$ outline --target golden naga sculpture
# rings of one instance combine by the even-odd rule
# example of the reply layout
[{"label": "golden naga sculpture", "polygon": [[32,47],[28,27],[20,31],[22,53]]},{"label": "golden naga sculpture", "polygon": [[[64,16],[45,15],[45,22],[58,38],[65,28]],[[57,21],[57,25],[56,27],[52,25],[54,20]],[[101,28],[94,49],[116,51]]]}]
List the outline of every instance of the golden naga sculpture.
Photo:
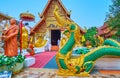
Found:
[{"label": "golden naga sculpture", "polygon": [[54,16],[56,19],[58,23],[57,22],[58,26],[69,26],[67,25],[71,24],[71,22],[62,18],[61,17],[58,13],[59,8],[58,7],[56,4],[54,12]]},{"label": "golden naga sculpture", "polygon": [[81,32],[80,34],[80,30],[77,24],[73,22],[71,22],[62,18],[59,14],[58,11],[59,9],[57,5],[56,4],[54,12],[52,13],[54,13],[54,17],[55,17],[58,23],[58,26],[63,26],[67,28],[66,30],[70,32],[72,32],[71,28],[74,28],[74,26],[72,26],[70,27],[71,24],[74,24],[75,26],[75,32],[74,30],[75,35],[75,39],[77,44],[75,45],[80,46],[81,46],[80,41],[80,40],[82,37]]},{"label": "golden naga sculpture", "polygon": [[47,42],[47,40],[44,40],[44,36],[39,36],[37,40],[36,42],[35,40],[35,47],[40,48],[44,46],[45,46],[45,45]]},{"label": "golden naga sculpture", "polygon": [[[105,46],[101,46],[89,51],[88,50],[87,54],[85,50],[82,50],[86,53],[81,53],[80,56],[72,56],[72,52],[74,47],[76,46],[74,45],[79,45],[81,34],[78,32],[80,32],[77,25],[76,24],[71,22],[72,23],[68,23],[62,19],[61,18],[58,14],[57,12],[58,8],[56,9],[55,9],[54,13],[55,17],[58,22],[62,26],[66,25],[65,23],[69,24],[67,28],[67,29],[70,33],[69,40],[68,38],[62,46],[61,44],[61,47],[57,53],[56,57],[56,61],[58,66],[58,70],[57,73],[58,75],[69,76],[87,76],[91,75],[89,74],[93,67],[97,59],[103,57],[105,55],[109,55],[120,56],[120,44],[116,41],[109,39],[105,40],[103,44]],[[79,49],[77,50],[81,52],[81,49]],[[102,41],[101,42],[102,44]]]},{"label": "golden naga sculpture", "polygon": [[[81,37],[82,38],[79,27],[78,26],[78,25],[73,22],[71,22],[67,20],[62,19],[60,15],[58,13],[58,7],[56,6],[54,11],[54,15],[56,19],[57,20],[59,25],[57,26],[66,26],[67,29],[65,30],[63,34],[67,36],[66,38],[62,38],[60,42],[60,48],[56,56],[56,61],[58,65],[59,70],[58,70],[57,74],[60,75],[74,75],[77,70],[76,69],[76,65],[82,66],[83,62],[83,60],[82,62],[83,58],[82,56],[77,58],[70,58],[70,57],[72,53],[72,49],[77,45],[77,46],[81,46],[80,41]],[[64,70],[64,68],[66,69],[68,70]],[[74,42],[74,46],[73,44]],[[66,62],[66,66],[65,64]]]},{"label": "golden naga sculpture", "polygon": [[28,30],[24,27],[22,27],[22,49],[27,49],[28,47]]},{"label": "golden naga sculpture", "polygon": [[99,46],[101,46],[104,42],[104,40],[101,36],[97,35],[97,37],[99,41]]},{"label": "golden naga sculpture", "polygon": [[60,44],[59,47],[60,49],[63,45],[64,47],[65,42],[66,43],[70,36],[70,32],[67,30],[62,33],[63,34],[60,40]]}]

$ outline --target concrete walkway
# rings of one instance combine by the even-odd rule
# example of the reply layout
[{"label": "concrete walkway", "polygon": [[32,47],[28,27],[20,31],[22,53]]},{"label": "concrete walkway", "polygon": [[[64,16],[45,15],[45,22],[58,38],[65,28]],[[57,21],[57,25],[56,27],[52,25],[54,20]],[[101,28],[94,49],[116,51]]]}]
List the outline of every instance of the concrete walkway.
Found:
[{"label": "concrete walkway", "polygon": [[97,74],[93,74],[88,77],[84,77],[74,76],[58,76],[56,73],[57,70],[55,69],[48,69],[34,68],[27,68],[23,70],[18,74],[15,75],[11,78],[120,78],[120,75],[114,75],[116,74],[109,75]]},{"label": "concrete walkway", "polygon": [[101,58],[97,60],[95,64],[95,69],[100,69],[103,70],[101,69],[106,70],[120,70],[120,58]]}]

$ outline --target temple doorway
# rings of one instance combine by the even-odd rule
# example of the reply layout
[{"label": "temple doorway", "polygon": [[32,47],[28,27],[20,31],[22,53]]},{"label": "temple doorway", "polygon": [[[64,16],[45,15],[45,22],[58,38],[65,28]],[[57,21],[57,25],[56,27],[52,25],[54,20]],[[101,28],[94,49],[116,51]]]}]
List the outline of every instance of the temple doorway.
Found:
[{"label": "temple doorway", "polygon": [[51,45],[54,46],[58,45],[58,41],[60,40],[61,35],[61,31],[59,30],[51,30]]}]

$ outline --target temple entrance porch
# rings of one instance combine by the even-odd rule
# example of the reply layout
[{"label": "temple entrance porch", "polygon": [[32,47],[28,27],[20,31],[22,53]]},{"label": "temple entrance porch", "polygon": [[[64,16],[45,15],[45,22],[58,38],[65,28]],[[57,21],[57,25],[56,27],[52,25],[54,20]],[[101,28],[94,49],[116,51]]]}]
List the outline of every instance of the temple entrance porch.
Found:
[{"label": "temple entrance porch", "polygon": [[51,30],[51,50],[53,51],[57,51],[59,48],[59,43],[61,35],[61,31],[58,29],[56,30]]}]

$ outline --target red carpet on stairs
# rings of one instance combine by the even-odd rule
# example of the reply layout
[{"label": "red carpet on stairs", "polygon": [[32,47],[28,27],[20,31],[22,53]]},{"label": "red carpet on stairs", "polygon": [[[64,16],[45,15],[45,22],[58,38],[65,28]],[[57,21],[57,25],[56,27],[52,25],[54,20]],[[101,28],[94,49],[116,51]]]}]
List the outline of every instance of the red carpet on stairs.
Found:
[{"label": "red carpet on stairs", "polygon": [[43,52],[39,54],[36,54],[35,56],[35,60],[36,58],[35,64],[30,67],[33,68],[42,68],[55,56],[57,52]]}]

